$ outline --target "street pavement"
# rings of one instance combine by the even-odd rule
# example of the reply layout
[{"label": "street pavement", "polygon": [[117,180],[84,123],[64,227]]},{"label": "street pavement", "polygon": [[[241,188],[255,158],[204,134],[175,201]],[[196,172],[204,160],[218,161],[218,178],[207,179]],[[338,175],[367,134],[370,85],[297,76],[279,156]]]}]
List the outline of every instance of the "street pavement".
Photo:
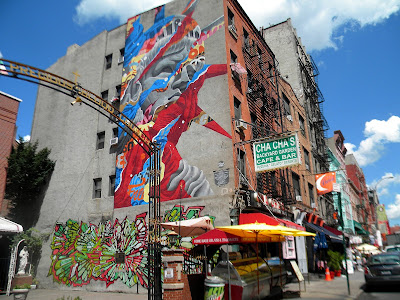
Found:
[{"label": "street pavement", "polygon": [[[132,293],[134,294],[120,293],[97,292],[79,291],[63,290],[41,289],[33,289],[35,290],[30,290],[26,299],[29,300],[55,300],[59,299],[66,300],[73,300],[79,296],[82,300],[107,300],[111,299],[120,300],[144,300],[149,298],[147,294],[140,294]],[[0,295],[0,300],[10,300],[14,299],[12,293],[10,296]]]},{"label": "street pavement", "polygon": [[[350,296],[349,296],[346,276],[336,277],[331,281],[325,281],[325,275],[317,276],[313,276],[309,279],[306,275],[305,281],[300,283],[294,282],[286,285],[284,291],[284,298],[308,300],[309,299],[357,299],[359,295],[364,291],[360,288],[364,285],[364,273],[356,270],[355,273],[349,275]],[[144,300],[148,298],[147,294],[136,294],[97,292],[62,290],[40,289],[30,290],[27,300],[55,300],[59,299],[66,300],[73,300],[77,297],[79,297],[83,300],[104,300],[108,299],[125,300]],[[13,299],[13,296],[0,295],[0,300],[9,300]]]},{"label": "street pavement", "polygon": [[[309,281],[306,275],[305,282],[298,283],[298,282],[287,284],[284,290],[284,298],[308,300],[309,299],[357,299],[359,295],[363,292],[362,288],[365,282],[363,271],[354,271],[354,274],[349,274],[349,279],[350,295],[348,292],[348,288],[346,276],[336,277],[331,281],[326,281],[323,274],[319,277],[313,276]],[[300,292],[300,298],[299,295],[299,290]]]}]

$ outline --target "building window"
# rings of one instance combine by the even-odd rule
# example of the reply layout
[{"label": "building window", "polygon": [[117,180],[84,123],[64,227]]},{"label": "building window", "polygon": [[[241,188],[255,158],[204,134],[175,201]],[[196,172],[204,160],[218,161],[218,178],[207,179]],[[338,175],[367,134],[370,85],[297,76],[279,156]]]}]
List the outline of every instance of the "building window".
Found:
[{"label": "building window", "polygon": [[102,180],[101,178],[97,178],[93,180],[93,198],[101,198],[101,188]]},{"label": "building window", "polygon": [[314,203],[315,206],[314,197],[314,189],[313,185],[309,184],[308,183],[309,195],[311,206]]},{"label": "building window", "polygon": [[299,114],[299,124],[301,132],[303,136],[306,136],[305,127],[305,122],[303,117]]},{"label": "building window", "polygon": [[[283,98],[283,108],[284,114],[285,116],[289,116],[290,115],[291,117],[290,102],[288,98],[287,98],[285,94],[282,94]],[[292,118],[288,118],[289,120]]]},{"label": "building window", "polygon": [[309,152],[304,148],[303,147],[304,155],[304,160],[306,169],[310,171],[311,169],[310,170],[310,165]]},{"label": "building window", "polygon": [[241,119],[241,103],[235,96],[234,99],[234,112],[235,118],[236,120]]},{"label": "building window", "polygon": [[111,175],[110,177],[109,175],[109,196],[114,196],[115,192],[115,180],[116,176],[115,175]]},{"label": "building window", "polygon": [[235,23],[234,20],[234,15],[228,7],[228,26],[229,26],[233,25],[233,27]]},{"label": "building window", "polygon": [[237,56],[231,49],[230,52],[231,64],[233,63],[237,63]]},{"label": "building window", "polygon": [[115,91],[116,93],[116,97],[120,98],[121,94],[121,85],[117,85],[119,86],[116,86]]},{"label": "building window", "polygon": [[270,80],[271,83],[274,84],[275,84],[275,78],[273,70],[273,66],[269,63],[268,64],[268,74],[269,74],[268,76]]},{"label": "building window", "polygon": [[112,54],[110,54],[106,56],[105,59],[105,69],[110,69],[112,65]]},{"label": "building window", "polygon": [[97,144],[96,149],[99,150],[97,149],[102,149],[104,148],[105,138],[105,133],[104,131],[102,132],[97,133]]},{"label": "building window", "polygon": [[249,46],[249,35],[247,31],[243,28],[243,42],[245,46]]},{"label": "building window", "polygon": [[257,50],[258,62],[260,66],[261,70],[262,68],[263,63],[262,58],[262,52],[258,45],[257,46]]},{"label": "building window", "polygon": [[246,178],[246,171],[245,156],[245,152],[239,149],[237,154],[238,156],[238,161],[237,161],[239,173],[239,182],[247,185]]},{"label": "building window", "polygon": [[292,178],[294,193],[296,198],[298,197],[296,196],[301,196],[300,182],[299,177],[297,174],[292,172]]},{"label": "building window", "polygon": [[118,64],[120,64],[124,62],[124,48],[120,49],[120,55],[118,60]]},{"label": "building window", "polygon": [[104,90],[106,91],[101,92],[101,97],[104,101],[108,101],[108,90]]},{"label": "building window", "polygon": [[113,128],[113,138],[119,137],[118,136],[118,127],[114,127],[116,128]]}]

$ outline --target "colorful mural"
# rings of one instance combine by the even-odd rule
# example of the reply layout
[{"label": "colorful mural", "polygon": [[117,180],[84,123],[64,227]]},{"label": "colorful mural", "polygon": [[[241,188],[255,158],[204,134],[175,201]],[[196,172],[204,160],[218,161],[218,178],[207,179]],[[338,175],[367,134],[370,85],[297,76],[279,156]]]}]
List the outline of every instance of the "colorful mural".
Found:
[{"label": "colorful mural", "polygon": [[64,224],[56,224],[53,239],[51,246],[52,251],[51,260],[51,265],[49,271],[48,276],[53,276],[53,280],[59,283],[69,286],[78,286],[87,285],[92,279],[97,280],[104,281],[107,287],[118,279],[129,287],[139,283],[144,287],[148,286],[147,255],[147,227],[145,219],[146,212],[137,216],[134,222],[131,223],[126,217],[121,223],[117,218],[113,224],[109,221],[102,223],[97,226],[83,222],[79,223],[70,219]]},{"label": "colorful mural", "polygon": [[[191,0],[180,15],[164,16],[164,5],[154,9],[154,24],[145,31],[141,21],[141,15],[128,19],[124,61],[124,69],[122,81],[120,109],[131,120],[154,142],[161,146],[161,201],[192,197],[211,195],[213,192],[204,174],[198,167],[190,165],[179,154],[176,146],[182,135],[194,122],[230,138],[229,134],[198,106],[198,94],[206,79],[222,75],[227,73],[227,64],[206,65],[204,41],[224,26],[223,16],[202,29],[192,17],[199,0]],[[148,204],[149,183],[149,158],[142,148],[120,128],[116,167],[116,189],[114,199],[114,208]]]}]

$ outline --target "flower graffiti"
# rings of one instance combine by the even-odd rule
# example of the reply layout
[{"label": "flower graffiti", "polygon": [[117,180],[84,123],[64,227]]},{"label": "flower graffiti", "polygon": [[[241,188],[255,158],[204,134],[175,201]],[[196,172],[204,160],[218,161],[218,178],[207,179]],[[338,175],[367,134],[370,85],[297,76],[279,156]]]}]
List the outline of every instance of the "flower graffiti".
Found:
[{"label": "flower graffiti", "polygon": [[148,287],[147,254],[147,227],[145,219],[146,212],[137,216],[134,222],[131,222],[126,218],[120,223],[117,218],[113,224],[109,221],[98,225],[88,224],[83,222],[79,223],[70,219],[64,224],[56,224],[53,239],[51,246],[52,251],[51,260],[51,265],[49,271],[48,276],[53,276],[54,281],[70,286],[78,286],[87,285],[92,279],[97,280],[104,281],[107,287],[119,279],[130,288],[139,283],[144,287]]}]

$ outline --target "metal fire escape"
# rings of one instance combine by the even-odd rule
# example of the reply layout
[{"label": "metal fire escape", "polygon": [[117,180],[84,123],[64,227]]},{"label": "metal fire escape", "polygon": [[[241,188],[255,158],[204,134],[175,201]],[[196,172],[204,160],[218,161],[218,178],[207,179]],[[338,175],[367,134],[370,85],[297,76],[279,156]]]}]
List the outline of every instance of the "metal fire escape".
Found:
[{"label": "metal fire escape", "polygon": [[297,39],[298,47],[301,52],[298,59],[300,68],[302,75],[305,98],[305,108],[308,119],[309,128],[311,133],[313,133],[311,137],[312,147],[312,154],[319,164],[321,169],[316,171],[321,172],[329,171],[329,165],[326,148],[325,135],[325,131],[329,129],[328,124],[323,114],[323,106],[322,104],[325,100],[318,86],[317,77],[319,73],[318,69],[311,56],[305,53],[303,48]]},{"label": "metal fire escape", "polygon": [[[243,53],[245,64],[247,71],[247,101],[251,117],[251,122],[246,122],[246,127],[250,129],[252,137],[250,141],[241,141],[235,144],[239,149],[244,150],[245,144],[277,135],[283,132],[282,126],[282,112],[278,91],[278,76],[277,64],[272,53],[264,50],[265,46],[261,47],[253,40],[249,40],[248,36],[243,36]],[[295,203],[294,190],[290,183],[288,171],[284,170],[276,170],[262,173],[254,174],[254,172],[247,177],[251,176],[252,180],[246,180],[245,174],[240,173],[240,186],[245,189],[253,189],[269,197],[282,202],[286,206]],[[255,182],[255,187],[248,186],[250,182]],[[244,169],[239,167],[239,171]]]}]

